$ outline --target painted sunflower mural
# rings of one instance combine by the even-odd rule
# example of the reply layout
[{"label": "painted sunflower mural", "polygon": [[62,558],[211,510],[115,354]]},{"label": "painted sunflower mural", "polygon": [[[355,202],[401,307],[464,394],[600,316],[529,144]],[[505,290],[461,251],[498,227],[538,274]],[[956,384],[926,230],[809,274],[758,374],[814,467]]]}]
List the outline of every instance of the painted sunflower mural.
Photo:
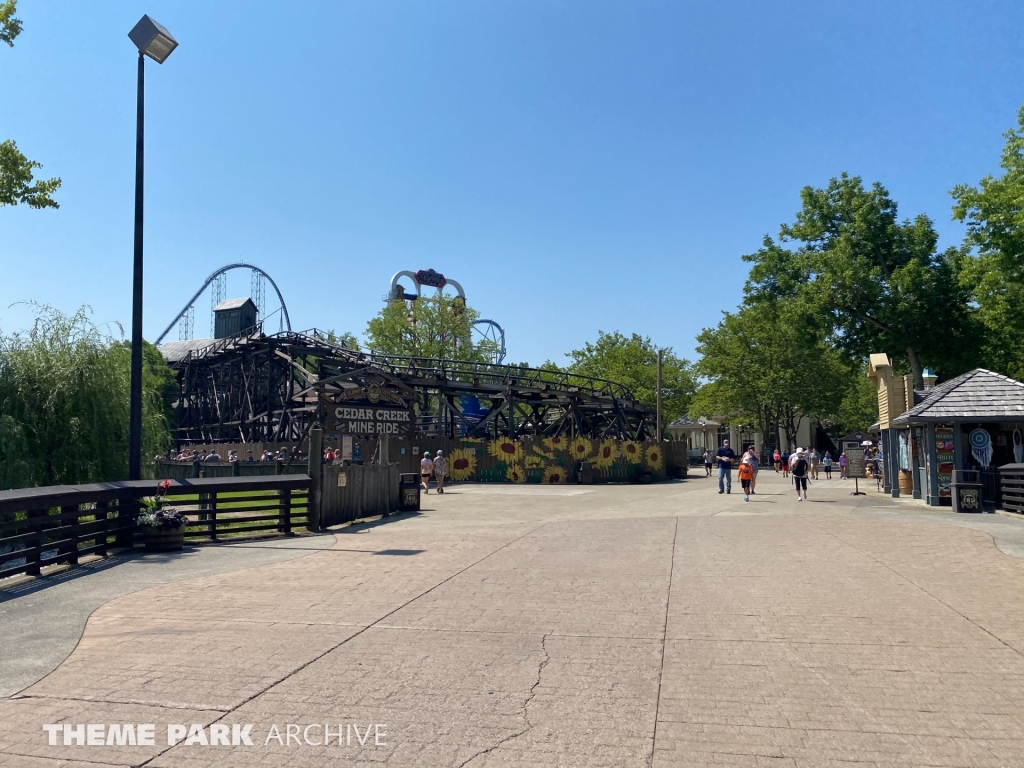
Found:
[{"label": "painted sunflower mural", "polygon": [[661,447],[657,445],[652,445],[647,448],[645,456],[645,462],[648,467],[655,470],[661,470],[663,463],[663,453]]},{"label": "painted sunflower mural", "polygon": [[606,469],[612,466],[617,456],[618,446],[615,440],[605,439],[598,445],[596,455],[591,461],[595,468]]},{"label": "painted sunflower mural", "polygon": [[543,468],[546,463],[547,457],[542,454],[538,455],[535,453],[531,453],[524,456],[523,462],[524,468],[531,469]]},{"label": "painted sunflower mural", "polygon": [[470,449],[460,448],[453,451],[449,457],[449,475],[453,481],[463,481],[471,478],[476,473],[476,462],[477,464],[475,449]]},{"label": "painted sunflower mural", "polygon": [[498,438],[489,442],[487,447],[488,453],[500,461],[503,461],[510,464],[517,462],[522,458],[522,447],[519,442],[506,438]]},{"label": "painted sunflower mural", "polygon": [[628,462],[632,464],[640,463],[643,457],[642,450],[642,446],[638,443],[634,441],[623,441],[621,448],[621,455]]},{"label": "painted sunflower mural", "polygon": [[505,476],[507,481],[514,483],[524,483],[526,480],[526,475],[523,469],[517,464],[509,464]]},{"label": "painted sunflower mural", "polygon": [[543,482],[547,484],[562,484],[566,483],[567,479],[566,471],[562,468],[557,466],[549,466],[545,471]]},{"label": "painted sunflower mural", "polygon": [[544,438],[543,442],[550,451],[558,452],[559,451],[564,451],[568,449],[570,440],[563,436],[552,437]]},{"label": "painted sunflower mural", "polygon": [[592,442],[589,439],[580,437],[572,440],[569,446],[569,455],[572,460],[577,461],[586,460],[591,454],[593,450]]}]

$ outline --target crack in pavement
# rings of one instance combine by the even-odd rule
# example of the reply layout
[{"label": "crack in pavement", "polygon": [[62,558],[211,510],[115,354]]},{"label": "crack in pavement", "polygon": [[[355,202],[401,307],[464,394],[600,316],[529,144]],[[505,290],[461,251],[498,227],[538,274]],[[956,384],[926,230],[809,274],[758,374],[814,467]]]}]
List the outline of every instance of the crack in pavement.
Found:
[{"label": "crack in pavement", "polygon": [[541,641],[541,649],[545,655],[538,668],[536,680],[532,686],[522,706],[522,714],[526,727],[521,730],[502,739],[490,747],[476,753],[458,766],[457,768],[464,768],[478,758],[494,751],[503,745],[525,734],[534,728],[535,724],[531,722],[529,715],[529,707],[536,695],[536,691],[540,684],[543,672],[551,659],[550,654],[546,647],[546,643],[551,634],[549,633],[542,636]]}]

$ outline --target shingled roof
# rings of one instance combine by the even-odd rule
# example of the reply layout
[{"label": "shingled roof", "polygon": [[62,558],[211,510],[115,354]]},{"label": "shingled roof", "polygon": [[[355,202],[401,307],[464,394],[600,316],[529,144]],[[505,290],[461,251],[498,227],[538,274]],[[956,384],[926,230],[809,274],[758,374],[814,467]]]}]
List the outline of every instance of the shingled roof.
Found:
[{"label": "shingled roof", "polygon": [[1024,420],[1024,383],[979,367],[941,384],[927,392],[924,400],[890,422],[895,426],[905,426],[911,423],[960,420],[971,421]]}]

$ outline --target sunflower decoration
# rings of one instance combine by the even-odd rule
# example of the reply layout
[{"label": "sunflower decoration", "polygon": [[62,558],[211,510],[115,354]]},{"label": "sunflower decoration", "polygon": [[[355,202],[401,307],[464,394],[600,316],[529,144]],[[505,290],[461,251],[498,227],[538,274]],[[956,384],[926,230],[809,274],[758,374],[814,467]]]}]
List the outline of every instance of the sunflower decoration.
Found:
[{"label": "sunflower decoration", "polygon": [[596,457],[591,460],[594,467],[597,468],[608,469],[614,462],[617,455],[617,448],[616,441],[612,440],[604,440],[598,445]]},{"label": "sunflower decoration", "polygon": [[634,441],[623,441],[621,448],[621,454],[630,464],[636,464],[640,462],[642,458],[641,445]]},{"label": "sunflower decoration", "polygon": [[562,484],[566,483],[567,478],[565,469],[556,465],[555,465],[546,468],[543,481],[546,484]]},{"label": "sunflower decoration", "polygon": [[568,449],[569,445],[569,439],[563,436],[556,436],[552,437],[544,438],[544,443],[550,451],[564,451]]},{"label": "sunflower decoration", "polygon": [[463,481],[468,479],[474,475],[476,470],[476,454],[475,449],[458,448],[454,450],[449,457],[449,475],[453,481]]},{"label": "sunflower decoration", "polygon": [[523,469],[517,464],[513,463],[508,466],[505,477],[507,481],[514,483],[524,483],[526,480],[526,475]]},{"label": "sunflower decoration", "polygon": [[645,458],[645,462],[650,469],[660,470],[663,462],[663,455],[661,447],[657,445],[652,445],[647,448]]},{"label": "sunflower decoration", "polygon": [[526,454],[523,459],[523,466],[527,469],[534,469],[543,468],[546,463],[546,457],[542,455],[532,454]]},{"label": "sunflower decoration", "polygon": [[572,460],[577,461],[588,459],[593,450],[592,442],[589,439],[580,437],[573,440],[569,446],[569,454]]},{"label": "sunflower decoration", "polygon": [[509,438],[505,437],[500,437],[489,442],[487,449],[490,454],[499,460],[511,464],[520,460],[522,456],[522,448],[520,443]]}]

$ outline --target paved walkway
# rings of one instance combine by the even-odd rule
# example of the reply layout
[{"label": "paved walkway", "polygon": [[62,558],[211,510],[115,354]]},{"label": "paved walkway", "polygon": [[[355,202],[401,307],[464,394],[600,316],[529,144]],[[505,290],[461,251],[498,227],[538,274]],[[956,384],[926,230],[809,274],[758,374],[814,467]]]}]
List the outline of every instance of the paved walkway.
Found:
[{"label": "paved walkway", "polygon": [[[1024,521],[992,516],[964,518],[878,497],[850,497],[847,483],[814,483],[810,502],[800,503],[775,473],[761,472],[761,492],[745,505],[740,494],[718,495],[708,480],[639,487],[464,487],[428,497],[424,515],[342,530],[331,548],[280,562],[151,587],[114,599],[95,610],[74,653],[47,677],[0,703],[0,767],[47,768],[124,765],[183,767],[377,765],[400,767],[601,766],[1024,766],[1024,559]],[[154,746],[118,746],[49,746],[42,725],[155,723]],[[193,741],[249,724],[252,746],[167,745],[168,724],[198,725]],[[330,746],[294,742],[322,740],[324,722],[330,725]]]}]

